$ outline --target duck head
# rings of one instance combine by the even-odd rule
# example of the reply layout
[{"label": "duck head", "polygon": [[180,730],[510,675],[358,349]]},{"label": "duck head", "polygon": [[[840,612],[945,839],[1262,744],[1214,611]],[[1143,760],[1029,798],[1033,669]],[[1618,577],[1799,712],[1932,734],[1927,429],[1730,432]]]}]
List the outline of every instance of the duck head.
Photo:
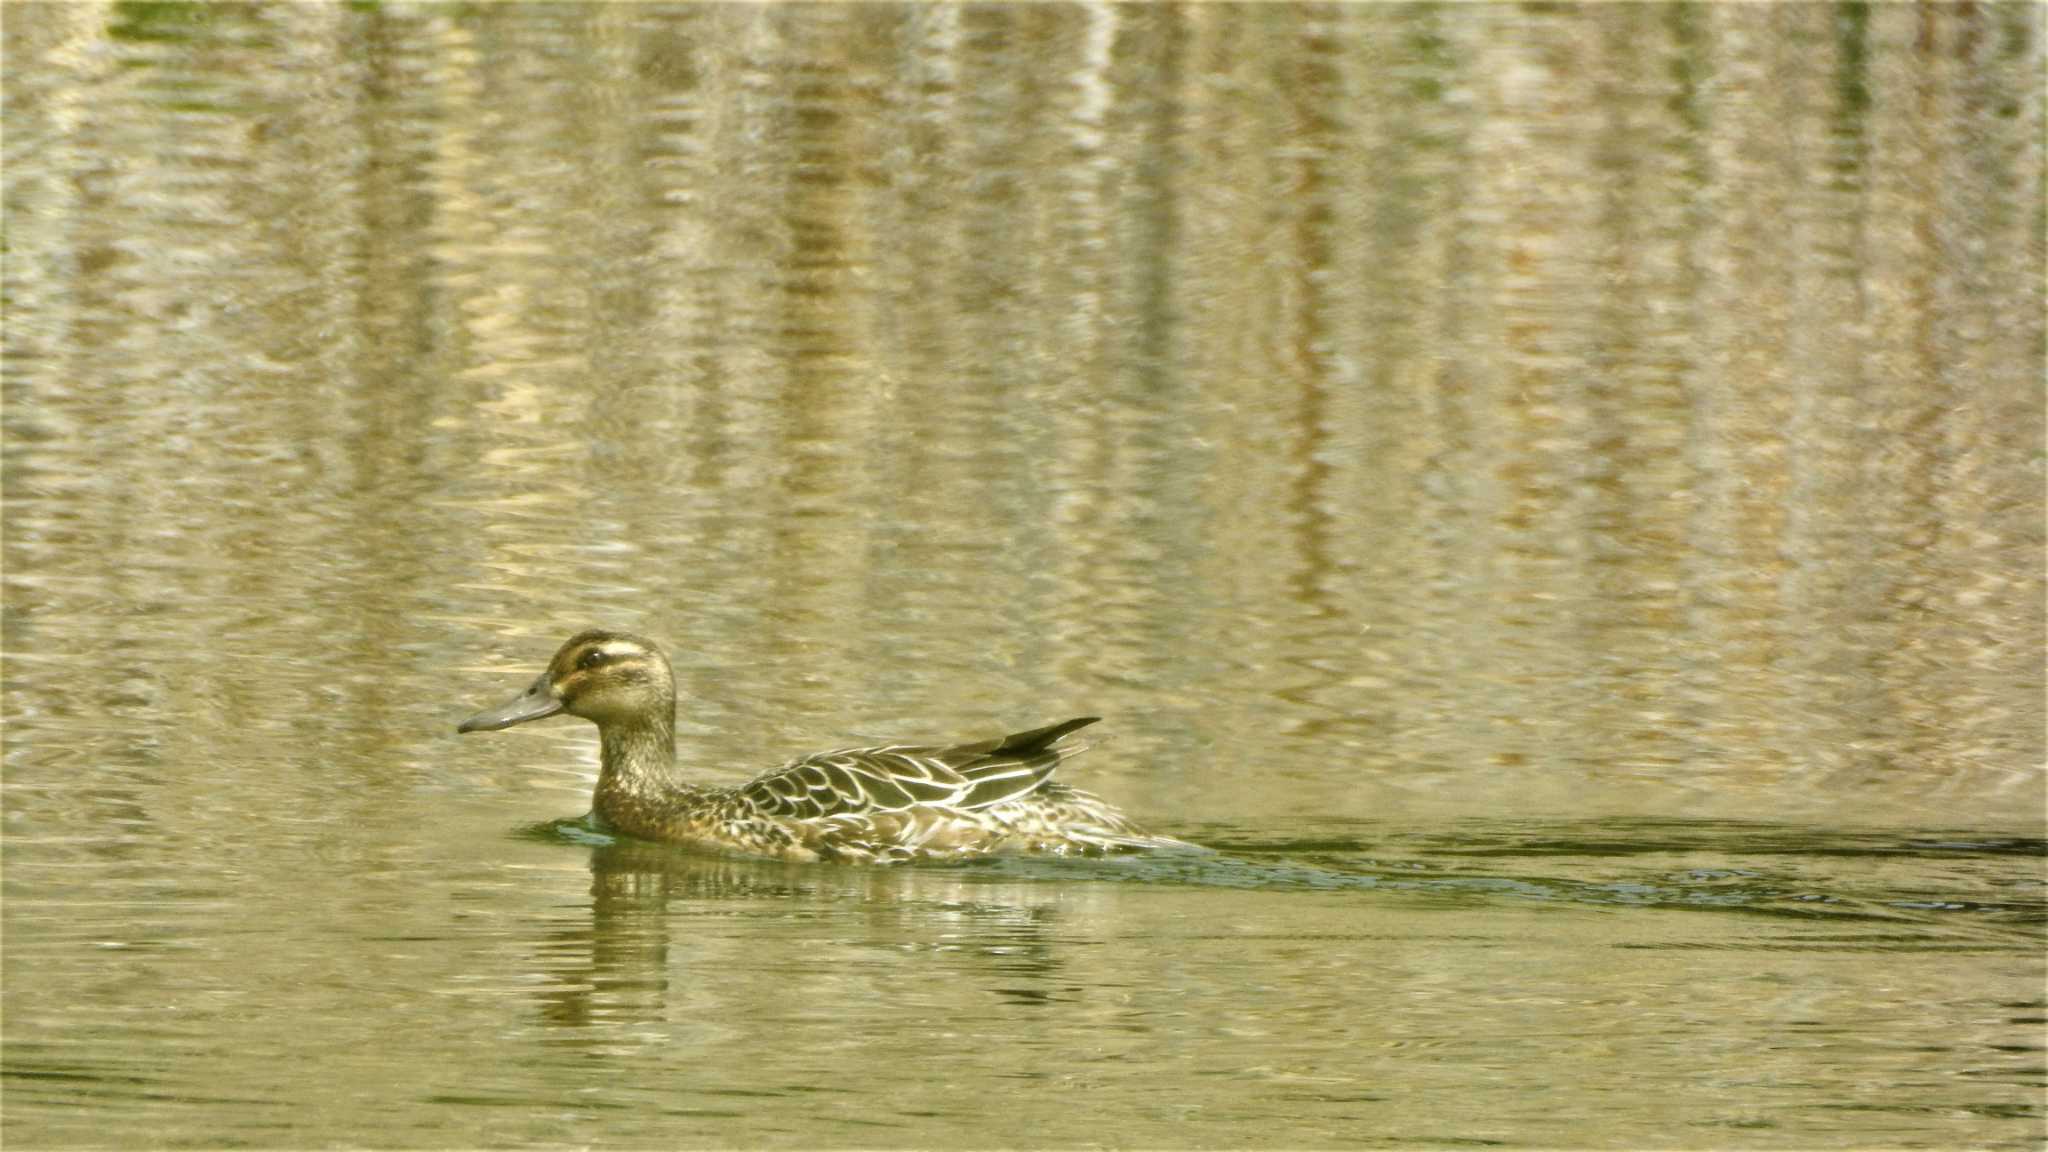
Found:
[{"label": "duck head", "polygon": [[475,714],[458,725],[459,733],[496,730],[563,712],[596,722],[601,728],[610,724],[656,721],[673,725],[674,683],[669,663],[652,641],[634,635],[593,629],[576,634],[557,651],[546,669],[521,694],[505,704]]}]

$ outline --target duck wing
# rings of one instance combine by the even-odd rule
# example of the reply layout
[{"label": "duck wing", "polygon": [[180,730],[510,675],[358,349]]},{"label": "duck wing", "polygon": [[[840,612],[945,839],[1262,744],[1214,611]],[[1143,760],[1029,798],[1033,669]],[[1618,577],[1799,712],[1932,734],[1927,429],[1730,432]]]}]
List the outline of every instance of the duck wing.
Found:
[{"label": "duck wing", "polygon": [[797,820],[817,820],[835,816],[898,812],[922,807],[961,811],[984,809],[1032,793],[1049,778],[1068,750],[1055,746],[1060,738],[1100,718],[1082,717],[986,741],[949,746],[894,745],[833,750],[803,757],[741,785],[738,793],[762,814]]}]

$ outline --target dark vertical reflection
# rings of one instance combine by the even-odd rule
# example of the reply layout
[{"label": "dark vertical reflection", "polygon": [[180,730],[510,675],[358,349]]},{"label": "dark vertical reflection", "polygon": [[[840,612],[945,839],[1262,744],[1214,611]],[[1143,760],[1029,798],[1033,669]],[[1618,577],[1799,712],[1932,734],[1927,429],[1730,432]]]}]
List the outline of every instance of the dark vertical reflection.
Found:
[{"label": "dark vertical reflection", "polygon": [[1293,218],[1286,261],[1291,315],[1283,320],[1282,338],[1289,346],[1283,363],[1289,374],[1273,383],[1296,394],[1290,467],[1294,473],[1286,508],[1297,534],[1298,566],[1291,579],[1292,597],[1319,615],[1327,613],[1326,588],[1330,575],[1329,441],[1330,303],[1325,287],[1333,270],[1334,194],[1325,168],[1333,154],[1332,141],[1347,129],[1332,111],[1346,105],[1337,97],[1336,34],[1327,22],[1329,10],[1311,9],[1314,17],[1299,27],[1295,58],[1282,62],[1288,75],[1282,82],[1290,124],[1283,178]]}]

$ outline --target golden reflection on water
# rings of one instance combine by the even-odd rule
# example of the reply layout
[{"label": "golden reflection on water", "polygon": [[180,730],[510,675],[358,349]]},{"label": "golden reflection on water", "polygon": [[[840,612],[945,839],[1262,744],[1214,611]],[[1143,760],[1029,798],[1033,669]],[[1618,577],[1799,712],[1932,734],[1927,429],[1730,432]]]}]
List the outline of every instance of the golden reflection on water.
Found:
[{"label": "golden reflection on water", "polygon": [[[1024,1079],[975,1061],[967,1090],[1059,1083],[1093,1106],[1037,1115],[1049,1140],[1087,1140],[1089,1116],[1137,1115],[1130,1142],[1177,1144],[1208,1099],[1217,1142],[1322,1143],[1361,1125],[1410,1142],[1995,1143],[2039,1134],[2038,1058],[1985,1056],[2039,1014],[2039,838],[2044,804],[2042,8],[2031,5],[79,5],[10,5],[5,14],[4,701],[9,1137],[444,1143],[589,1138],[503,1107],[540,1101],[566,1116],[593,1099],[529,1031],[531,1008],[600,1058],[642,1054],[610,1100],[649,1142],[917,1142],[917,1127],[805,1129],[735,1103],[754,1079],[810,1084],[822,1069],[761,1040],[749,1012],[852,1060],[878,1034],[907,1069],[952,1013],[1038,1012],[929,1042],[951,1061],[1013,1045]],[[555,842],[506,846],[507,829],[585,806],[589,734],[564,726],[458,747],[451,723],[596,622],[661,637],[687,690],[682,746],[718,780],[848,737],[973,736],[1087,710],[1111,718],[1074,775],[1153,825],[1255,854],[1328,850],[1351,879],[1450,866],[1400,836],[1475,820],[1706,820],[1678,875],[1749,869],[1743,822],[1791,823],[1798,869],[1761,902],[1876,910],[1865,930],[1795,924],[1786,938],[1608,909],[1604,856],[1562,851],[1427,909],[1364,885],[1280,895],[1205,874],[1124,886],[1031,877],[791,877]],[[386,1129],[292,1127],[290,1055],[392,1116]],[[1643,1070],[1723,1085],[1673,1121],[1594,1105]],[[1983,858],[1830,839],[1866,827],[2017,838]],[[473,1019],[382,1067],[373,1026],[421,1036],[455,1001]],[[496,1086],[455,1084],[461,1043],[521,1052]],[[666,1114],[654,1082],[694,1070],[704,1094]],[[893,962],[952,930],[968,952],[904,970]],[[1521,1096],[1473,1093],[1506,1043]],[[1726,948],[1688,976],[1640,957]],[[244,1011],[321,1037],[237,1031]],[[68,1127],[85,1080],[104,1124]],[[1907,1105],[1848,1085],[1919,1084]],[[1550,912],[1486,901],[1565,893]],[[659,1060],[709,1051],[720,1072]]]},{"label": "golden reflection on water", "polygon": [[143,8],[27,10],[14,34],[19,152],[10,319],[12,628],[96,634],[95,619],[31,594],[63,570],[122,605],[124,573],[146,562],[163,615],[296,656],[301,635],[364,630],[364,649],[416,652],[415,676],[496,628],[531,643],[599,617],[671,637],[706,668],[760,667],[709,712],[812,710],[799,729],[982,717],[1008,700],[1092,698],[1127,715],[1144,754],[1198,754],[1182,732],[1199,715],[1211,765],[1342,752],[1383,791],[1598,805],[1614,777],[1710,779],[1740,809],[1834,789],[1917,803],[1940,780],[2000,811],[2040,778],[2039,221],[2037,121],[2025,11],[1762,9],[1309,9],[1282,17],[1253,8],[569,8],[489,20],[442,8],[254,9],[189,24]]}]

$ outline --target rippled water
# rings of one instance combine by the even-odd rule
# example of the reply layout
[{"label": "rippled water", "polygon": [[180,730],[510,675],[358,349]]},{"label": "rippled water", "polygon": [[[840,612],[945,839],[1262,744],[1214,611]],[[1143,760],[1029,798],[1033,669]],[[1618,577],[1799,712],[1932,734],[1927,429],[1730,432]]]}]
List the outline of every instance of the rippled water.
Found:
[{"label": "rippled water", "polygon": [[[2044,769],[2042,9],[2037,6],[227,6],[9,5],[5,32],[4,721],[0,1135],[10,1145],[1212,1146],[2037,1147],[2048,1138],[2048,769]],[[882,870],[705,860],[588,828],[593,735],[569,720],[457,740],[455,721],[516,691],[569,632],[596,623],[661,638],[686,691],[679,744],[699,778],[730,782],[797,753],[864,738],[974,738],[1085,712],[1107,718],[1064,775],[1212,852]]]}]

